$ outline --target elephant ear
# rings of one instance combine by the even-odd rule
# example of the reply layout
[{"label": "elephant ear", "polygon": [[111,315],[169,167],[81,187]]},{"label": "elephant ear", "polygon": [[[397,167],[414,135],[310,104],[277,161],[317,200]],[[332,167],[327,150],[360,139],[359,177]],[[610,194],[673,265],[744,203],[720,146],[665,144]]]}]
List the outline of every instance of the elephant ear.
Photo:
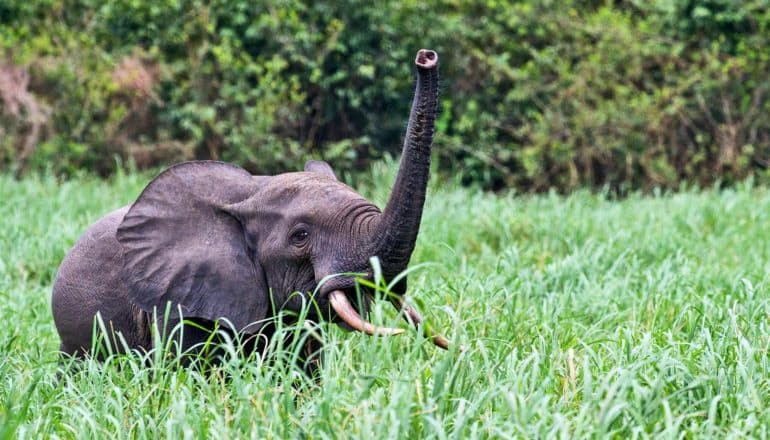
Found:
[{"label": "elephant ear", "polygon": [[241,168],[219,162],[199,161],[176,165],[163,172],[147,186],[125,216],[117,231],[117,239],[123,248],[124,256],[123,278],[129,289],[130,300],[149,313],[155,308],[162,312],[170,301],[174,311],[179,305],[184,316],[200,318],[214,321],[224,318],[223,324],[232,324],[234,330],[257,331],[262,324],[249,325],[265,318],[269,305],[268,290],[262,270],[251,258],[242,227],[238,220],[224,211],[223,206],[245,200],[257,190],[260,181]]},{"label": "elephant ear", "polygon": [[335,179],[337,178],[332,168],[328,163],[324,161],[308,160],[305,164],[304,171],[309,172],[313,172],[326,175]]}]

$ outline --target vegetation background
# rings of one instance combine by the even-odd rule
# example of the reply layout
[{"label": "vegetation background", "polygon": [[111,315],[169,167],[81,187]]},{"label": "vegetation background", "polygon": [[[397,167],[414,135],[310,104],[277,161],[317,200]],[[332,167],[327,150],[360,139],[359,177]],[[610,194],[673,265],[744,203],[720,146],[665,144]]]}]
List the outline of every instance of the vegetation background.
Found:
[{"label": "vegetation background", "polygon": [[770,152],[770,10],[767,0],[474,0],[360,2],[352,0],[317,1],[183,0],[5,0],[0,3],[0,168],[20,174],[39,168],[70,176],[82,168],[106,176],[128,161],[142,169],[191,158],[212,158],[235,162],[258,174],[298,169],[307,157],[324,158],[345,173],[368,169],[367,163],[398,151],[411,96],[411,60],[419,47],[436,48],[442,59],[442,101],[435,147],[439,169],[492,189],[511,188],[527,191],[606,186],[621,192],[632,188],[676,188],[684,181],[707,186],[715,181],[728,184],[752,174],[767,181]]}]

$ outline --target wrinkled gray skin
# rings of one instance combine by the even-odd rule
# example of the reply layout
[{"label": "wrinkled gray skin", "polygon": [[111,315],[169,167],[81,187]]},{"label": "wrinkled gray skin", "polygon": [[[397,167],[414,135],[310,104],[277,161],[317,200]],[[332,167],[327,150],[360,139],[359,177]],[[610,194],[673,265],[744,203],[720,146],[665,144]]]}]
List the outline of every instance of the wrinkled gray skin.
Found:
[{"label": "wrinkled gray skin", "polygon": [[[371,273],[369,258],[379,256],[386,280],[406,269],[419,229],[429,171],[430,152],[437,106],[438,58],[434,51],[420,50],[415,61],[418,78],[399,171],[389,202],[383,212],[336,178],[326,162],[309,161],[304,171],[271,176],[253,176],[236,166],[210,161],[188,162],[172,166],[154,179],[131,206],[123,207],[103,217],[86,231],[63,261],[56,278],[52,298],[53,317],[61,339],[61,353],[84,356],[91,349],[95,315],[99,312],[113,342],[119,332],[130,349],[149,349],[153,345],[150,332],[154,309],[162,312],[170,302],[173,311],[180,307],[185,318],[207,326],[225,317],[231,329],[248,335],[266,331],[262,325],[279,310],[299,311],[325,276],[351,272]],[[317,307],[310,308],[309,320],[336,319],[328,298],[332,290],[343,290],[363,315],[368,304],[357,304],[353,277],[337,277],[323,284],[313,298]],[[207,339],[208,332],[185,326],[183,350]],[[180,317],[173,314],[172,326]],[[122,352],[119,342],[113,348]]]}]

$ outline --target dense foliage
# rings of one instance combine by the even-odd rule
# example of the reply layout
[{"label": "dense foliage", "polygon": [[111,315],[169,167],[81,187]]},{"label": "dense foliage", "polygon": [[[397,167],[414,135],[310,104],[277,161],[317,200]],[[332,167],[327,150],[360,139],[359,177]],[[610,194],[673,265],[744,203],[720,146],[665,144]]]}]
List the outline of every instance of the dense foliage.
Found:
[{"label": "dense foliage", "polygon": [[116,160],[133,160],[140,168],[189,158],[217,158],[243,164],[252,171],[268,173],[297,169],[308,156],[330,160],[338,170],[354,171],[386,153],[397,153],[411,100],[411,60],[418,47],[436,48],[442,59],[442,105],[435,151],[444,171],[460,171],[465,178],[496,188],[508,186],[528,190],[608,185],[616,189],[657,186],[672,187],[683,181],[706,184],[716,179],[729,183],[751,174],[763,176],[770,160],[770,12],[767,0],[581,0],[393,1],[366,3],[351,0],[256,2],[244,0],[3,0],[0,9],[0,167],[17,171],[46,168],[66,174],[83,167],[106,175],[116,169]]},{"label": "dense foliage", "polygon": [[[150,176],[124,174],[105,181],[87,176],[63,182],[51,177],[32,176],[18,181],[0,174],[0,274],[0,394],[0,438],[174,439],[187,438],[365,438],[369,439],[576,438],[766,438],[770,424],[770,296],[768,292],[770,277],[770,191],[745,184],[723,191],[696,191],[641,197],[633,193],[619,202],[583,190],[571,195],[496,196],[453,185],[433,186],[413,260],[409,298],[453,342],[465,345],[465,353],[440,351],[410,330],[397,338],[372,338],[324,324],[319,330],[327,342],[320,384],[301,377],[290,361],[293,351],[277,352],[275,362],[227,355],[223,367],[205,375],[194,369],[177,368],[153,350],[151,366],[138,357],[113,357],[107,363],[84,362],[76,372],[57,362],[58,341],[50,313],[51,282],[59,262],[82,231],[100,215],[135,199]],[[370,318],[377,324],[409,327],[382,300]],[[391,181],[380,173],[362,192],[380,202],[385,201]]]}]

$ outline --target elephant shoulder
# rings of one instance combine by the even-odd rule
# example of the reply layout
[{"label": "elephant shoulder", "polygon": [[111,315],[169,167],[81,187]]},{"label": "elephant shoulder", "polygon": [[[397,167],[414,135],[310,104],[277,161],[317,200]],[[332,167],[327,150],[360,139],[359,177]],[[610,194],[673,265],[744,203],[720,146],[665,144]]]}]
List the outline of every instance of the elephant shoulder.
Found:
[{"label": "elephant shoulder", "polygon": [[76,242],[64,259],[55,278],[52,295],[52,309],[54,320],[62,340],[62,351],[73,353],[77,350],[87,350],[91,345],[93,318],[99,312],[107,326],[123,334],[130,347],[133,348],[146,345],[144,336],[136,332],[136,325],[132,307],[128,300],[127,290],[120,276],[123,265],[123,252],[116,238],[116,231],[129,207],[124,207],[110,213],[100,219],[89,227]]},{"label": "elephant shoulder", "polygon": [[126,206],[109,213],[90,226],[79,238],[64,259],[59,269],[54,286],[54,291],[63,285],[91,290],[96,286],[105,285],[108,281],[117,282],[111,278],[117,275],[116,271],[122,266],[122,250],[116,238],[116,230],[130,207]]},{"label": "elephant shoulder", "polygon": [[73,248],[73,252],[78,253],[85,253],[91,256],[97,257],[113,256],[114,252],[118,251],[120,247],[116,237],[117,230],[131,206],[124,206],[102,217],[88,228],[78,240]]}]

